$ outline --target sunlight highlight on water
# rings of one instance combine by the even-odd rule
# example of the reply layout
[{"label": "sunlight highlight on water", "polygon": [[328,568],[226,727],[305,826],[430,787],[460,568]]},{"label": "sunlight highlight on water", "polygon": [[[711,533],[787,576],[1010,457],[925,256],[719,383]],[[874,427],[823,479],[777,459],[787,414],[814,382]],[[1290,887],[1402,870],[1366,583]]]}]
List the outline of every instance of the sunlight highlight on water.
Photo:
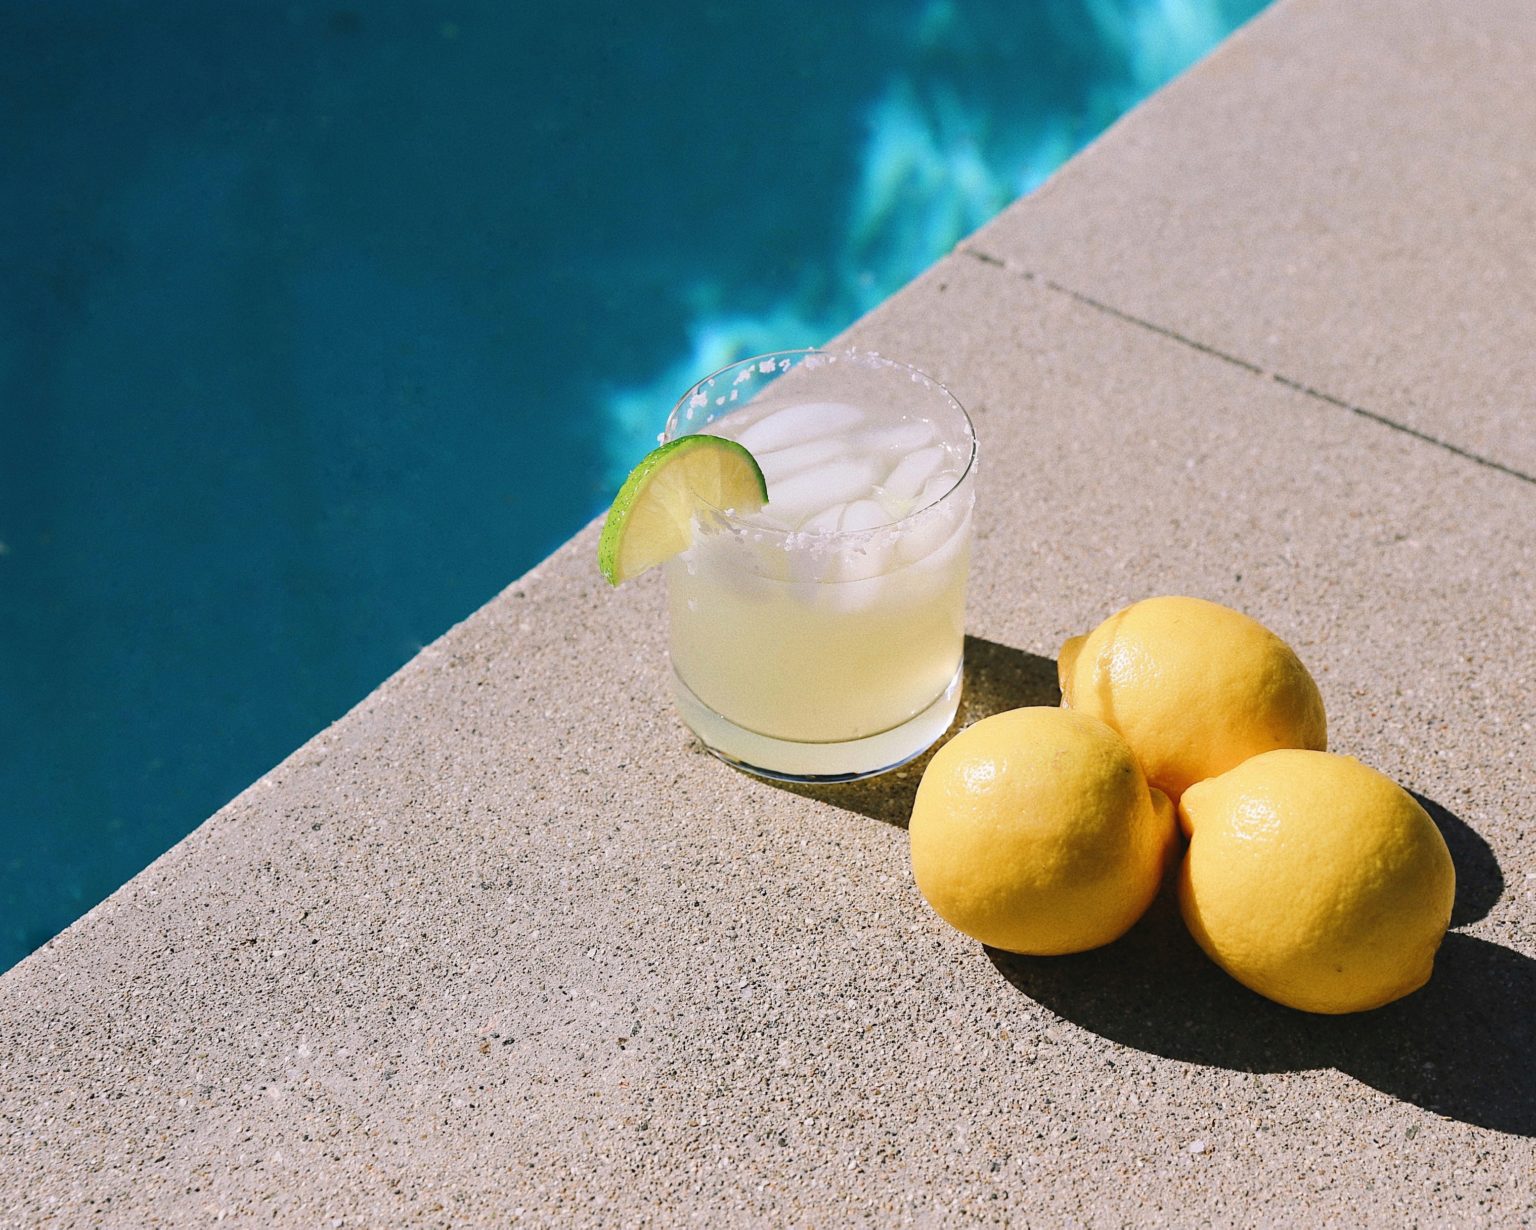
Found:
[{"label": "sunlight highlight on water", "polygon": [[960,0],[930,0],[911,30],[911,60],[867,107],[867,139],[861,152],[858,182],[843,219],[828,221],[839,230],[831,294],[801,290],[754,314],[723,308],[748,288],[730,286],[707,270],[692,271],[693,298],[699,305],[675,360],[644,381],[609,389],[604,406],[609,427],[604,444],[610,483],[615,486],[650,447],[677,393],[698,377],[752,353],[823,343],[905,284],[1015,199],[1037,188],[1072,154],[1110,123],[1211,50],[1253,5],[1237,8],[1220,0],[1086,0],[1084,11],[1091,29],[1082,33],[1108,50],[1119,71],[1094,84],[1086,114],[1071,116],[1026,108],[1016,121],[967,95],[966,57],[974,53]]}]

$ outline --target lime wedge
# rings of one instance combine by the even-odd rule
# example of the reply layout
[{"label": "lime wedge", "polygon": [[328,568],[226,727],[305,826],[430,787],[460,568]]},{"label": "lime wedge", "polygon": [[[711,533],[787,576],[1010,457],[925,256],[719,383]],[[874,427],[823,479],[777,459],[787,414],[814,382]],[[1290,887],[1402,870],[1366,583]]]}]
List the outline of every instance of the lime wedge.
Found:
[{"label": "lime wedge", "polygon": [[692,543],[694,514],[704,507],[747,513],[767,503],[766,481],[751,452],[737,442],[701,433],[675,438],[650,452],[630,473],[614,500],[603,526],[598,549],[600,570],[609,583],[617,586],[685,550]]}]

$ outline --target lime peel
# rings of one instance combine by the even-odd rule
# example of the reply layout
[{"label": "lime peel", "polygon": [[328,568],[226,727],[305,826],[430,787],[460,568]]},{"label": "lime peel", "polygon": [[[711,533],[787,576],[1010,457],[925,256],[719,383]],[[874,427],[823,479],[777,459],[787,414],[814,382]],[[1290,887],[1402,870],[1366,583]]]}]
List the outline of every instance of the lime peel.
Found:
[{"label": "lime peel", "polygon": [[756,459],[738,442],[703,433],[683,436],[660,445],[639,462],[622,485],[607,514],[598,546],[599,567],[605,579],[615,587],[662,563],[686,549],[692,542],[696,514],[707,509],[745,513],[761,508],[767,501],[766,481]]}]

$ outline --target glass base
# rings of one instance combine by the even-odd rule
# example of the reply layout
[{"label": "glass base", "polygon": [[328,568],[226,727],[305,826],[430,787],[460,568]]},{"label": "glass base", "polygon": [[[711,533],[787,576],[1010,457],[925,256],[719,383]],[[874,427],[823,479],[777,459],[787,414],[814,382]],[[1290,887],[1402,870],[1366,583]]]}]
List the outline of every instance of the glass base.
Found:
[{"label": "glass base", "polygon": [[856,781],[896,769],[925,752],[948,730],[959,708],[963,663],[943,692],[928,707],[900,725],[874,735],[844,742],[808,743],[773,738],[739,727],[710,708],[673,672],[673,692],[683,720],[713,755],[747,772],[769,779],[802,783],[827,783]]}]

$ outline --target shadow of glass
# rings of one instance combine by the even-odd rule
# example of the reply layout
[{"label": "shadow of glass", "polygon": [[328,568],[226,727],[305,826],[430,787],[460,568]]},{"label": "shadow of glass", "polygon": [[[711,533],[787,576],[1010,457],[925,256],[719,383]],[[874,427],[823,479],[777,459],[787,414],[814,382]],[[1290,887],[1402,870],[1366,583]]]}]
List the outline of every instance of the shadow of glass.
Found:
[{"label": "shadow of glass", "polygon": [[[1250,1072],[1336,1068],[1391,1096],[1457,1120],[1511,1134],[1536,1137],[1536,1066],[1529,1060],[1536,1048],[1536,961],[1496,944],[1453,932],[1446,935],[1430,983],[1410,996],[1372,1012],[1333,1017],[1302,1013],[1273,1003],[1244,988],[1207,959],[1183,926],[1170,885],[1139,923],[1119,941],[1102,949],[1067,957],[1039,958],[986,950],[994,965],[1014,987],[1069,1021],[1129,1047],[1181,1061]],[[1457,908],[1467,921],[1483,916],[1497,900],[1503,879],[1491,850],[1470,828],[1440,805],[1421,799],[1446,835],[1458,872]]]},{"label": "shadow of glass", "polygon": [[772,781],[766,784],[904,828],[908,825],[917,787],[926,766],[940,746],[960,730],[985,717],[1019,707],[1060,704],[1055,660],[969,635],[965,639],[962,695],[955,721],[934,747],[917,759],[899,769],[864,781],[810,785]]}]

